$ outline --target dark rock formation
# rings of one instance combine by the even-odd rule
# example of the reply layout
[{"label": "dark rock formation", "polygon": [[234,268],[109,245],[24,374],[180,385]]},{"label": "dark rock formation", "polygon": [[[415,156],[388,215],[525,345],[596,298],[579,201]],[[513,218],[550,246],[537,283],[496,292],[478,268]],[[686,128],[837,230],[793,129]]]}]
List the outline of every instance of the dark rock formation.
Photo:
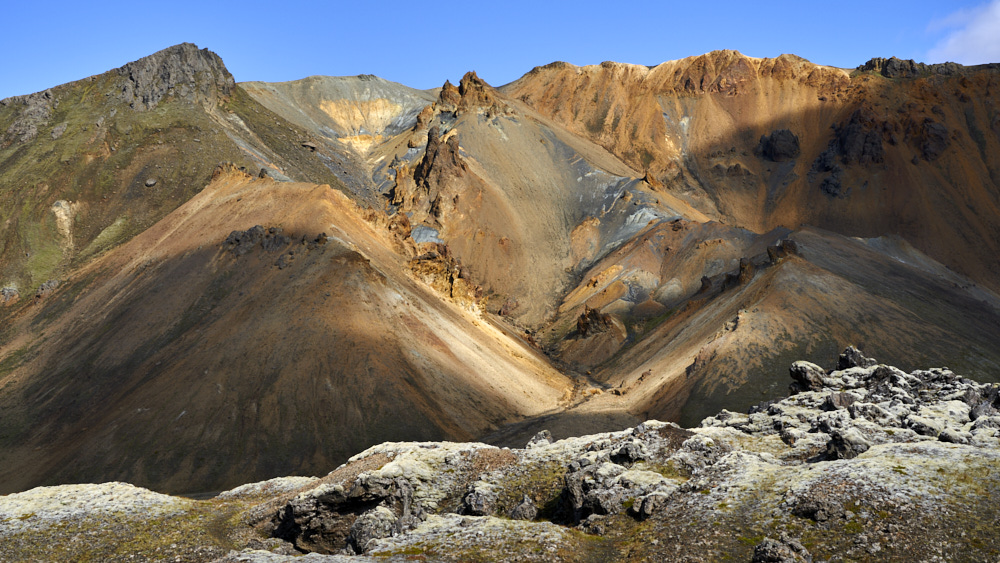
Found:
[{"label": "dark rock formation", "polygon": [[413,486],[404,478],[391,479],[361,474],[349,489],[337,487],[315,491],[311,494],[294,499],[272,518],[273,536],[291,542],[300,550],[333,553],[349,547],[354,553],[365,553],[370,541],[390,536],[412,528],[425,517],[422,508],[413,502]]},{"label": "dark rock formation", "polygon": [[830,429],[829,433],[831,438],[826,447],[826,459],[832,460],[841,459],[852,459],[863,453],[872,446],[856,428],[849,428],[845,430],[841,429]]},{"label": "dark rock formation", "polygon": [[582,337],[609,330],[612,326],[612,321],[610,315],[606,314],[602,314],[599,310],[590,308],[589,306],[585,306],[584,311],[577,320],[577,333]]},{"label": "dark rock formation", "polygon": [[788,129],[781,129],[773,131],[768,135],[761,136],[756,150],[757,154],[766,159],[776,162],[782,162],[795,159],[800,155],[800,147],[798,137]]},{"label": "dark rock formation", "polygon": [[701,281],[701,285],[697,293],[705,293],[711,290],[712,286],[712,280],[706,276],[702,276]]},{"label": "dark rock formation", "polygon": [[849,346],[838,358],[837,369],[842,370],[849,369],[855,367],[868,368],[878,365],[877,360],[863,355],[858,349],[853,346]]},{"label": "dark rock formation", "polygon": [[947,128],[943,125],[932,120],[928,119],[923,122],[920,138],[920,144],[921,156],[928,161],[933,161],[939,157],[949,145],[949,134]]},{"label": "dark rock formation", "polygon": [[931,74],[950,76],[964,71],[965,67],[956,63],[949,62],[929,65],[924,63],[918,63],[911,59],[899,59],[895,57],[887,58],[873,58],[856,68],[863,72],[876,72],[885,77],[894,79],[905,78],[914,78]]},{"label": "dark rock formation", "polygon": [[870,111],[859,109],[853,113],[848,121],[836,129],[836,147],[844,164],[858,164],[865,166],[884,162],[884,151],[882,143],[881,126],[874,115]]},{"label": "dark rock formation", "polygon": [[266,229],[259,224],[245,231],[233,231],[223,242],[223,249],[238,257],[246,254],[259,245],[265,252],[275,252],[283,249],[291,243],[291,239],[283,233],[282,228],[274,227]]},{"label": "dark rock formation", "polygon": [[235,84],[234,78],[225,67],[220,57],[207,49],[198,49],[194,44],[184,43],[167,48],[117,69],[117,73],[125,79],[118,98],[134,109],[141,111],[152,109],[165,97],[170,96],[200,103],[213,102],[220,96],[228,96]]},{"label": "dark rock formation", "polygon": [[755,267],[753,263],[750,259],[744,257],[740,259],[738,281],[739,285],[744,285],[750,282],[754,276],[755,272]]},{"label": "dark rock formation", "polygon": [[484,516],[493,515],[496,509],[496,505],[498,500],[496,492],[490,487],[480,484],[479,488],[474,483],[462,499],[462,505],[459,511],[462,514],[477,516]]}]

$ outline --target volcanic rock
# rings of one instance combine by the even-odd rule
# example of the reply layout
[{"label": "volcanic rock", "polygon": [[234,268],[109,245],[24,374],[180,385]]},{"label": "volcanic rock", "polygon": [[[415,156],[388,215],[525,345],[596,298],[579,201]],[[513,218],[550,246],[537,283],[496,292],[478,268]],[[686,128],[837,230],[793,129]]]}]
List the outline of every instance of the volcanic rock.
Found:
[{"label": "volcanic rock", "polygon": [[155,108],[162,99],[169,95],[201,103],[215,102],[217,95],[229,95],[236,83],[218,55],[206,49],[198,49],[194,44],[184,43],[163,50],[125,65],[116,71],[125,79],[118,98],[134,109],[143,111]]},{"label": "volcanic rock", "polygon": [[756,150],[762,157],[775,162],[783,162],[797,158],[801,153],[798,137],[788,129],[779,129],[761,137]]}]

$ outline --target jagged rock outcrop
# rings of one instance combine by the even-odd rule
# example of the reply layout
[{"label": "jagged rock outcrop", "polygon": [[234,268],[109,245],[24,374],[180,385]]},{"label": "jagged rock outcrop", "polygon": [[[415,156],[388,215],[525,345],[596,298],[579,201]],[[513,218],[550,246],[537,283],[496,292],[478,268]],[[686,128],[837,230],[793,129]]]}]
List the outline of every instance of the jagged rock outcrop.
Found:
[{"label": "jagged rock outcrop", "polygon": [[222,243],[223,248],[237,257],[242,256],[250,252],[259,245],[266,252],[275,252],[283,249],[291,243],[291,238],[285,235],[280,227],[274,227],[264,228],[259,224],[245,231],[233,231]]},{"label": "jagged rock outcrop", "polygon": [[966,68],[962,65],[951,62],[932,64],[919,63],[911,59],[899,59],[895,57],[885,58],[876,57],[857,67],[857,71],[868,72],[875,72],[887,78],[915,78],[932,74],[948,76],[960,73]]},{"label": "jagged rock outcrop", "polygon": [[116,72],[124,78],[119,99],[134,109],[141,111],[153,109],[165,97],[169,95],[199,103],[216,102],[218,95],[228,95],[235,84],[235,80],[224,65],[220,57],[207,49],[198,49],[194,44],[184,43],[168,48],[120,67]]},{"label": "jagged rock outcrop", "polygon": [[0,148],[5,148],[15,142],[24,143],[35,139],[38,133],[38,128],[48,121],[57,103],[51,90],[47,90],[23,96],[16,96],[0,100],[0,106],[13,106],[18,112],[17,117],[0,138]]},{"label": "jagged rock outcrop", "polygon": [[798,136],[788,129],[779,129],[761,137],[756,152],[764,158],[776,162],[783,162],[797,158],[801,152]]}]

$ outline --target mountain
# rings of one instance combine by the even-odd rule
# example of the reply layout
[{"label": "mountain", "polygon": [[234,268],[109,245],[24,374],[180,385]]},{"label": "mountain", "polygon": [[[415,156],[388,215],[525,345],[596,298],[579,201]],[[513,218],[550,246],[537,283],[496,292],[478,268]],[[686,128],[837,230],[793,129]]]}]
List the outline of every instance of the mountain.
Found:
[{"label": "mountain", "polygon": [[173,494],[212,491],[278,475],[322,473],[373,444],[401,440],[481,440],[518,447],[543,428],[558,438],[632,427],[647,419],[675,420],[690,428],[724,408],[738,411],[784,395],[787,364],[798,359],[820,362],[852,343],[905,370],[941,364],[984,382],[997,381],[1000,364],[1000,299],[996,282],[998,166],[1000,123],[991,94],[1000,69],[875,59],[853,71],[819,66],[791,55],[758,60],[727,50],[650,67],[609,63],[584,68],[555,62],[497,89],[470,72],[459,83],[424,92],[374,77],[313,77],[284,84],[236,83],[216,54],[183,43],[102,75],[0,102],[0,286],[0,493],[38,486],[119,479]]}]

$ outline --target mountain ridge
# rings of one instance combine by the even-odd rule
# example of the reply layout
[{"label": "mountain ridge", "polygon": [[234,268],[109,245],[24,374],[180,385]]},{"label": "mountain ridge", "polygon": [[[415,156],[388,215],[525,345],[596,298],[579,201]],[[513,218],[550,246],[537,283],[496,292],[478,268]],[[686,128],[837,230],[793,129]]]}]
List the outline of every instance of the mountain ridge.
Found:
[{"label": "mountain ridge", "polygon": [[[79,82],[0,106],[0,242],[0,319],[0,452],[8,491],[43,484],[117,478],[175,493],[225,488],[252,479],[327,467],[385,439],[484,439],[515,444],[547,426],[559,436],[624,428],[650,417],[692,424],[722,408],[744,409],[779,392],[790,357],[817,361],[854,342],[892,363],[946,364],[988,382],[999,373],[1000,304],[989,256],[996,247],[1000,121],[987,95],[997,68],[925,67],[875,59],[869,70],[831,69],[788,55],[762,60],[723,50],[647,68],[620,64],[540,67],[497,89],[470,72],[456,85],[424,92],[372,77],[319,77],[279,84],[236,83],[216,55],[187,43]],[[913,79],[884,76],[916,69]],[[331,442],[347,426],[354,435]]]}]

